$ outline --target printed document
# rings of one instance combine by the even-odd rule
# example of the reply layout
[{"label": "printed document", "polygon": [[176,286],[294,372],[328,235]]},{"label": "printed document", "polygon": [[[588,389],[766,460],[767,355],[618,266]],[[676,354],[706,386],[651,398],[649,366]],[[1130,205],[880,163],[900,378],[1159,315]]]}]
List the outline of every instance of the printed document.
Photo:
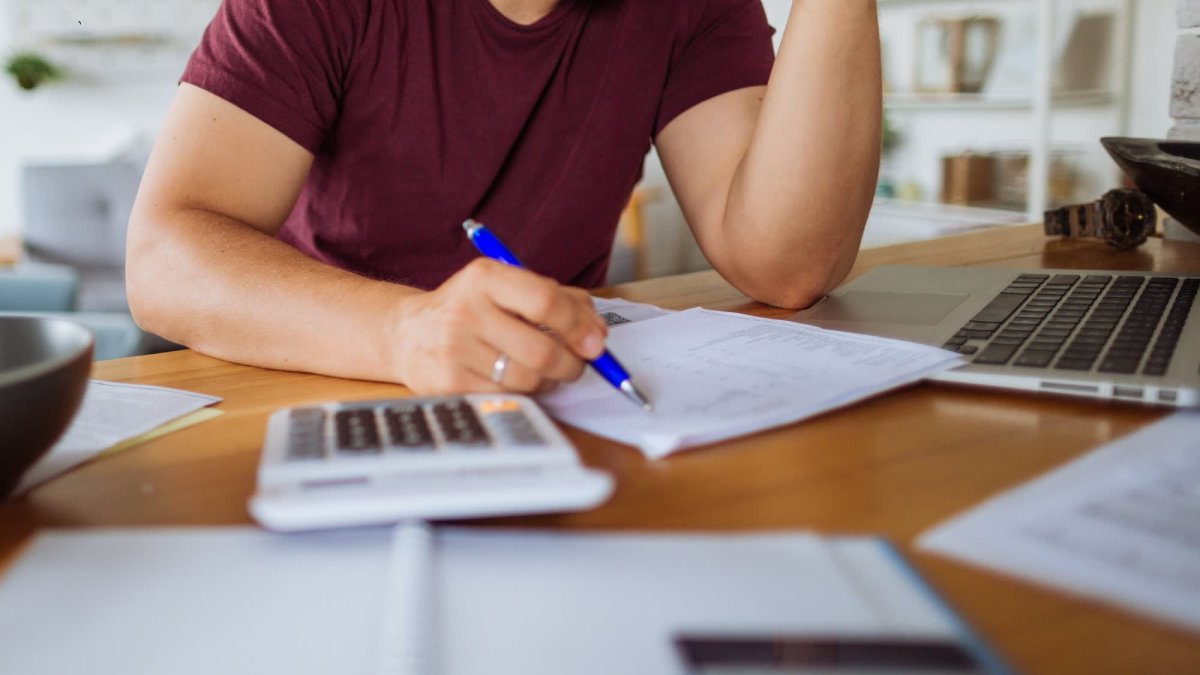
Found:
[{"label": "printed document", "polygon": [[579,381],[538,399],[550,412],[564,422],[596,434],[640,447],[650,458],[659,458],[684,448],[722,440],[798,421],[922,379],[928,375],[963,363],[957,355],[937,348],[890,339],[831,331],[797,323],[695,308],[612,328],[607,345],[655,407],[651,414],[633,405],[590,369]]},{"label": "printed document", "polygon": [[182,390],[161,387],[92,380],[88,384],[80,409],[69,427],[50,452],[24,474],[15,494],[21,494],[44,482],[89,460],[123,441],[152,431],[160,426],[220,401],[220,398]]},{"label": "printed document", "polygon": [[925,534],[918,542],[923,548],[1050,586],[1105,601],[1200,631],[1200,412],[1181,412],[1001,495]]}]

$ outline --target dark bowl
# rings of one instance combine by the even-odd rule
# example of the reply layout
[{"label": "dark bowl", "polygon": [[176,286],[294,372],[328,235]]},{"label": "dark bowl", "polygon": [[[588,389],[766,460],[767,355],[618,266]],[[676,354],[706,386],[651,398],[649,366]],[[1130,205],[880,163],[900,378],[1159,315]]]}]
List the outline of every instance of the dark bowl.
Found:
[{"label": "dark bowl", "polygon": [[0,498],[8,497],[17,484],[22,474],[46,453],[67,427],[80,406],[90,373],[94,336],[83,326],[61,319],[19,316],[0,317]]},{"label": "dark bowl", "polygon": [[1200,236],[1200,143],[1136,138],[1111,137],[1101,139],[1101,143],[1126,174],[1132,179],[1137,187],[1161,208],[1193,232]]}]

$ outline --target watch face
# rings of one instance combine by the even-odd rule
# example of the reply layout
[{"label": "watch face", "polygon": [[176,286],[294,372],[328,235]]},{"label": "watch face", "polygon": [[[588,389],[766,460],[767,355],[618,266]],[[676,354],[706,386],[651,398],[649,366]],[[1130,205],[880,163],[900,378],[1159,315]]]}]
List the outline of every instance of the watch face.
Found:
[{"label": "watch face", "polygon": [[1140,191],[1132,189],[1111,190],[1102,199],[1100,204],[1104,229],[1104,235],[1109,244],[1119,249],[1131,249],[1143,243],[1154,230],[1157,222],[1157,211],[1152,201]]}]

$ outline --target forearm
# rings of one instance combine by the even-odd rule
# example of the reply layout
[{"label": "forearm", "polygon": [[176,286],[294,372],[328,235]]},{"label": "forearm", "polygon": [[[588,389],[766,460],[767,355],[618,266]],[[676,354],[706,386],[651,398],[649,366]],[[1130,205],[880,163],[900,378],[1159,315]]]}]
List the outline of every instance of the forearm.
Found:
[{"label": "forearm", "polygon": [[719,236],[719,269],[735,284],[758,299],[784,306],[804,306],[818,299],[843,279],[853,264],[870,207],[878,173],[882,109],[879,34],[875,0],[795,0],[747,152],[732,177]]},{"label": "forearm", "polygon": [[417,290],[369,280],[318,262],[263,233],[217,213],[191,209],[159,210],[141,209],[131,226],[127,276],[130,304],[137,322],[148,330],[212,356],[251,365],[364,379],[395,380],[400,376],[387,337],[398,301]]}]

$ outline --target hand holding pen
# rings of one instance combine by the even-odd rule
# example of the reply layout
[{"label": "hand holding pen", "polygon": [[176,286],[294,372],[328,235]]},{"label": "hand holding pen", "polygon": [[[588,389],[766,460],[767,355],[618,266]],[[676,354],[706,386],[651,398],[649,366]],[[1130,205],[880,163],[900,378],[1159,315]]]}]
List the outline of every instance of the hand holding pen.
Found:
[{"label": "hand holding pen", "polygon": [[590,295],[581,289],[564,286],[547,277],[480,256],[428,293],[387,284],[380,285],[384,299],[394,309],[378,318],[382,321],[381,342],[372,334],[366,334],[360,348],[378,350],[386,356],[379,379],[403,382],[417,394],[427,396],[495,392],[542,393],[561,383],[573,381],[581,377],[587,361],[602,355],[607,328],[603,319],[596,314]]},{"label": "hand holding pen", "polygon": [[[590,365],[610,384],[633,402],[648,412],[653,409],[650,403],[633,383],[632,379],[623,367],[609,351],[605,350],[601,355],[590,361]],[[482,224],[473,220],[467,220],[462,225],[473,245],[485,256],[518,268],[523,267],[520,262],[495,235]],[[492,379],[497,382],[506,370],[510,357],[505,353],[501,353],[494,364]]]}]

